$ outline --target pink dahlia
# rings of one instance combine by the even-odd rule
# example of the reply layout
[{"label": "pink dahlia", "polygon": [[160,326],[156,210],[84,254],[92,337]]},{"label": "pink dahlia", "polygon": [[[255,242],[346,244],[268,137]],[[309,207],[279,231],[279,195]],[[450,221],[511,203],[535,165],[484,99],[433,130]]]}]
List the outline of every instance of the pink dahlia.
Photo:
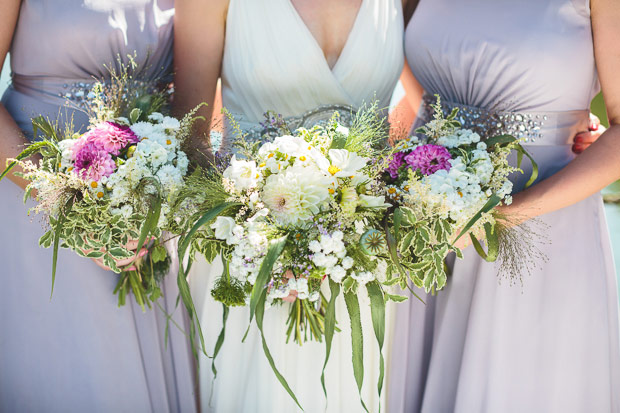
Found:
[{"label": "pink dahlia", "polygon": [[74,167],[73,171],[81,178],[85,180],[99,181],[103,177],[112,175],[116,169],[116,165],[110,154],[100,146],[93,142],[87,142],[79,147],[77,151],[74,149]]},{"label": "pink dahlia", "polygon": [[135,133],[129,127],[112,122],[104,122],[99,124],[82,136],[90,142],[94,142],[111,154],[118,155],[122,149],[126,147],[129,144],[136,143],[140,140]]},{"label": "pink dahlia", "polygon": [[400,167],[404,164],[404,160],[406,153],[404,152],[396,152],[398,153],[394,153],[391,159],[388,167],[387,170],[392,178],[395,179],[399,177],[398,171]]},{"label": "pink dahlia", "polygon": [[452,159],[450,154],[446,148],[442,146],[429,144],[419,146],[410,153],[404,158],[408,165],[415,170],[420,170],[423,175],[430,175],[440,170],[450,170],[451,165],[449,161]]}]

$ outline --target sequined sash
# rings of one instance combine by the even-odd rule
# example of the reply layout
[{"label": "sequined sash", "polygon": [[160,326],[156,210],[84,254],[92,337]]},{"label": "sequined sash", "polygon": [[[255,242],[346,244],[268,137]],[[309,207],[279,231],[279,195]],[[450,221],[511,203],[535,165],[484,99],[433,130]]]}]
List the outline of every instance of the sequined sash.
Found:
[{"label": "sequined sash", "polygon": [[[587,131],[589,124],[589,111],[585,110],[558,112],[518,112],[496,111],[441,100],[441,106],[446,115],[456,108],[460,108],[456,118],[465,128],[474,130],[484,138],[504,134],[509,134],[524,140],[526,145],[536,145],[547,146],[568,145],[573,143],[573,138],[577,133]],[[436,102],[436,98],[425,93],[416,126],[418,126],[431,120],[433,111],[431,105]]]}]

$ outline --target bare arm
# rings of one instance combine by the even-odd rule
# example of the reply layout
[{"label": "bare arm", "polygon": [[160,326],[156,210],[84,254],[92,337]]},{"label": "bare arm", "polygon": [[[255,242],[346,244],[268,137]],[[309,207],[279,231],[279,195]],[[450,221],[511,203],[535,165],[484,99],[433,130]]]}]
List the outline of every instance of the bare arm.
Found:
[{"label": "bare arm", "polygon": [[616,0],[591,0],[592,22],[596,63],[607,107],[611,127],[582,154],[557,173],[536,185],[516,195],[513,204],[503,208],[503,212],[527,219],[563,208],[576,203],[599,191],[620,177],[620,79],[617,75],[620,65],[620,24],[620,3]]},{"label": "bare arm", "polygon": [[394,109],[390,116],[390,121],[391,129],[390,134],[393,141],[400,138],[404,138],[409,131],[417,115],[424,91],[422,87],[414,76],[407,61],[405,63],[400,79],[400,81],[405,91],[405,96]]},{"label": "bare arm", "polygon": [[[174,108],[176,113],[181,115],[189,110],[202,103],[207,103],[207,107],[202,107],[199,114],[209,121],[212,117],[218,79],[220,75],[225,35],[225,23],[228,4],[228,0],[177,0],[175,6],[174,36],[175,90]],[[209,122],[201,121],[196,127],[202,142],[196,142],[199,152],[211,150],[208,138]]]},{"label": "bare arm", "polygon": [[[0,170],[4,170],[6,165],[7,159],[15,158],[23,149],[28,142],[15,122],[4,106],[0,102]],[[2,67],[6,59],[11,43],[18,18],[21,0],[0,0],[0,68]],[[28,182],[10,173],[7,177],[24,189],[27,186]]]}]

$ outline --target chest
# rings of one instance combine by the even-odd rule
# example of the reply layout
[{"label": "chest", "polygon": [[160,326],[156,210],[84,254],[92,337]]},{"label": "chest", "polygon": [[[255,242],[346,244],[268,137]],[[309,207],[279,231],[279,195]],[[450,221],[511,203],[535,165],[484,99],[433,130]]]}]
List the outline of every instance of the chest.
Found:
[{"label": "chest", "polygon": [[350,34],[356,21],[364,0],[285,0],[290,1],[295,11],[299,16],[310,33],[322,51],[330,67],[335,65],[346,44]]}]

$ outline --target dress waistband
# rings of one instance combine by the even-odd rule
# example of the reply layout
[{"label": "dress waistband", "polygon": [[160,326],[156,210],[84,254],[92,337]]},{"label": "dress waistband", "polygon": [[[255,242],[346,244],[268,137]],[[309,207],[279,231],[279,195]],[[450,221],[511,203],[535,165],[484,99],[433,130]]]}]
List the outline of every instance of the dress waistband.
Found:
[{"label": "dress waistband", "polygon": [[[100,80],[94,76],[88,79],[80,78],[67,78],[44,76],[30,76],[13,74],[11,80],[11,85],[15,91],[44,101],[48,103],[59,105],[72,106],[83,109],[86,105],[89,99],[93,97],[91,94],[91,90],[96,83],[106,84],[105,80]],[[131,82],[133,86],[139,87],[150,86],[157,87],[157,80],[146,80],[133,78]],[[161,81],[162,85],[166,80]]]},{"label": "dress waistband", "polygon": [[[441,100],[441,106],[445,115],[449,114],[455,108],[459,109],[456,119],[464,128],[473,130],[484,138],[504,134],[508,134],[525,141],[524,145],[532,145],[551,146],[572,144],[574,136],[580,132],[588,131],[589,121],[589,110],[566,111],[560,112],[514,112],[490,110]],[[436,103],[436,97],[425,93],[416,126],[420,126],[432,119],[433,111],[432,105]]]}]

